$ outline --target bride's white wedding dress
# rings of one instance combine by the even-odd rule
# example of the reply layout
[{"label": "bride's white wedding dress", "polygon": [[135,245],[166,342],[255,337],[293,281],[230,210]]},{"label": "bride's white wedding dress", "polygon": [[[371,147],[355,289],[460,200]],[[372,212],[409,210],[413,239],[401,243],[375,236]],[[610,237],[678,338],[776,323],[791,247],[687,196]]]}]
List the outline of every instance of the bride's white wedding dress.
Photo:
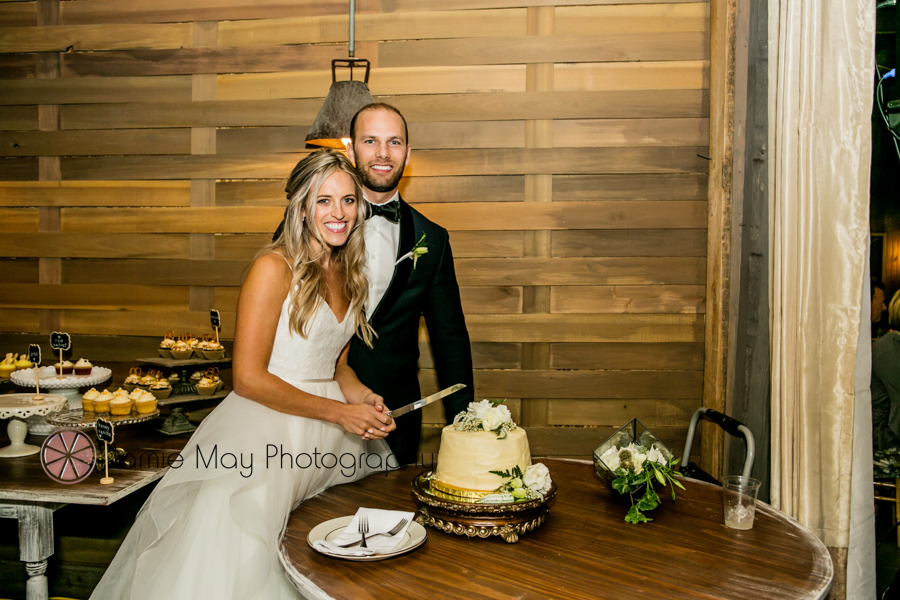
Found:
[{"label": "bride's white wedding dress", "polygon": [[[365,442],[336,424],[280,413],[232,392],[201,424],[182,451],[182,463],[175,462],[143,506],[117,555],[92,595],[91,599],[178,600],[277,599],[298,597],[279,564],[277,547],[289,514],[296,505],[334,485],[356,481],[373,472],[396,466],[385,441]],[[272,373],[305,392],[345,402],[333,375],[338,356],[355,331],[349,311],[342,324],[323,300],[310,323],[307,340],[289,331],[289,300],[284,301],[268,369]]]}]

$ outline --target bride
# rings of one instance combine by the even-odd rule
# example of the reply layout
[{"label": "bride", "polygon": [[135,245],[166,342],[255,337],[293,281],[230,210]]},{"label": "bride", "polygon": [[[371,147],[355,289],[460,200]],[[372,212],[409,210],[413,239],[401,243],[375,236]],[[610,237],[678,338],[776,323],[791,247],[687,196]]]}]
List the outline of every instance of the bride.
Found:
[{"label": "bride", "polygon": [[366,211],[358,178],[349,160],[334,150],[319,150],[299,162],[285,186],[289,201],[283,234],[258,254],[243,284],[237,309],[233,369],[235,389],[201,424],[144,505],[115,558],[92,595],[91,599],[269,599],[298,597],[279,566],[277,548],[289,514],[296,505],[334,485],[359,480],[371,472],[396,467],[384,438],[396,427],[384,410],[382,398],[360,383],[346,362],[348,344],[354,333],[370,346],[374,333],[363,312],[369,287],[363,272],[365,252],[361,228]]}]

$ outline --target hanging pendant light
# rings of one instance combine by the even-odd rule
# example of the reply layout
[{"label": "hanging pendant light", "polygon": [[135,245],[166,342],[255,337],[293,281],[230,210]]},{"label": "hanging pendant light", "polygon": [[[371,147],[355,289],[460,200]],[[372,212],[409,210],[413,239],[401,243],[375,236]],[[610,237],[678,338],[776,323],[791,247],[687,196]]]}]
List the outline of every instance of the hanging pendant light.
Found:
[{"label": "hanging pendant light", "polygon": [[[306,136],[306,145],[311,146],[320,146],[343,149],[350,143],[350,120],[363,107],[374,102],[368,87],[370,64],[368,60],[355,58],[355,0],[350,0],[349,25],[349,59],[336,59],[332,61],[332,85],[326,98]],[[336,71],[338,67],[350,69],[350,80],[336,81]],[[364,81],[353,81],[353,69],[365,68]]]}]

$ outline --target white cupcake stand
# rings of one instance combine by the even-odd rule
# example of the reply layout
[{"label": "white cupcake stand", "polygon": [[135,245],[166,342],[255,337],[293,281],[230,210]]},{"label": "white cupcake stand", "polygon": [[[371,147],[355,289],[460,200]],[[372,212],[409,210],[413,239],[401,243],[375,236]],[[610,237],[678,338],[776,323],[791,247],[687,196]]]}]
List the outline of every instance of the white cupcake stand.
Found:
[{"label": "white cupcake stand", "polygon": [[9,446],[0,449],[0,458],[13,458],[33,455],[40,451],[40,447],[24,443],[29,428],[26,419],[49,414],[60,410],[66,405],[67,399],[62,395],[26,393],[28,394],[18,394],[0,395],[0,419],[9,419],[7,432],[11,442]]},{"label": "white cupcake stand", "polygon": [[[41,393],[47,392],[65,397],[69,409],[82,408],[80,388],[96,386],[110,379],[112,374],[111,370],[107,368],[94,366],[90,375],[58,375],[54,367],[38,367],[38,377],[40,385]],[[11,376],[12,382],[21,387],[35,389],[35,368],[14,371]],[[48,435],[57,428],[46,422],[42,415],[30,418],[28,432],[34,435]]]}]

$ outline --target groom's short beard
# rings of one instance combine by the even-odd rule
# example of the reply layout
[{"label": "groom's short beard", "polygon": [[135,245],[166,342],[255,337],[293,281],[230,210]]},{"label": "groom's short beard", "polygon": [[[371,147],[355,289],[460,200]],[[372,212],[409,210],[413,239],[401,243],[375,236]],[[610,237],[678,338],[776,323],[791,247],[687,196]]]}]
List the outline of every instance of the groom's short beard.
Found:
[{"label": "groom's short beard", "polygon": [[385,193],[396,189],[403,174],[405,167],[405,160],[403,160],[392,173],[390,177],[382,182],[377,181],[371,177],[365,166],[357,164],[356,169],[364,186],[368,189],[378,193]]}]

